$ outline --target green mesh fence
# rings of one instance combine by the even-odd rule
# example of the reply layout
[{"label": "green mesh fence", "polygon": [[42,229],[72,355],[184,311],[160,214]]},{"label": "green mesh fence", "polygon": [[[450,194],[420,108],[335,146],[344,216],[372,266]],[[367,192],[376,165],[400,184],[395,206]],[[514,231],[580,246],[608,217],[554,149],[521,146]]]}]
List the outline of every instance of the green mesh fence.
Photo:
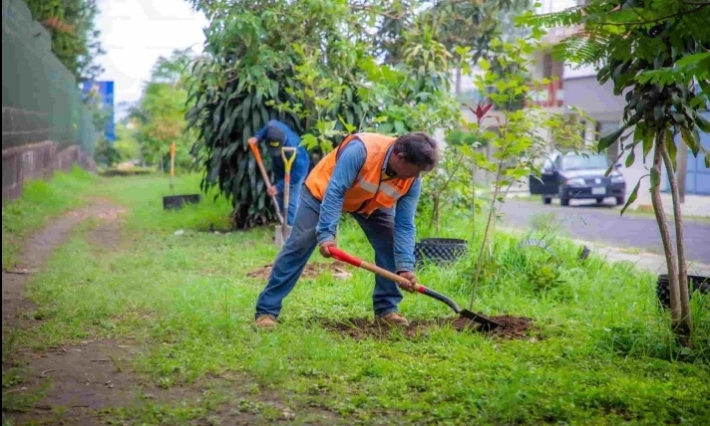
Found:
[{"label": "green mesh fence", "polygon": [[73,145],[79,145],[88,156],[93,156],[96,133],[93,126],[90,112],[83,103],[80,89],[76,79],[59,61],[51,51],[51,41],[49,33],[40,24],[33,20],[30,11],[23,0],[2,0],[2,149],[6,149],[49,140],[58,144],[58,150]]}]

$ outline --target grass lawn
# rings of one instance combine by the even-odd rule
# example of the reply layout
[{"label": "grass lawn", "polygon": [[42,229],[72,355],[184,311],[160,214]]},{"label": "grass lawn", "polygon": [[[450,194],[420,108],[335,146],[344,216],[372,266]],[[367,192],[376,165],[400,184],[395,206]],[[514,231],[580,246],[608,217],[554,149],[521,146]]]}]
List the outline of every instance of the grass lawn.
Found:
[{"label": "grass lawn", "polygon": [[[505,340],[433,325],[413,333],[393,332],[373,337],[327,326],[332,322],[371,319],[372,274],[351,268],[352,279],[335,279],[326,267],[320,277],[302,280],[285,302],[278,329],[262,333],[252,328],[255,299],[266,282],[247,274],[273,261],[277,252],[270,241],[274,230],[214,234],[202,230],[227,227],[228,202],[205,197],[203,203],[175,212],[163,212],[161,196],[170,194],[167,179],[151,176],[100,178],[93,184],[80,175],[48,184],[57,192],[74,185],[87,195],[106,197],[129,209],[120,231],[121,245],[99,250],[89,237],[97,222],[88,221],[53,255],[43,271],[35,276],[26,291],[42,320],[37,326],[16,331],[9,346],[3,332],[3,366],[10,358],[94,339],[128,342],[139,349],[127,363],[149,385],[168,390],[202,388],[205,382],[227,378],[228,384],[191,400],[153,401],[140,398],[121,408],[101,410],[101,419],[112,424],[236,424],[214,415],[228,410],[253,414],[255,424],[270,424],[286,417],[293,424],[357,424],[526,425],[559,424],[610,425],[706,424],[710,416],[710,315],[704,299],[694,298],[697,331],[696,351],[678,350],[669,335],[665,318],[656,311],[653,276],[621,264],[611,265],[593,257],[581,262],[578,247],[561,240],[553,243],[558,260],[536,247],[518,248],[520,237],[497,235],[494,260],[486,262],[475,309],[491,315],[513,315],[531,318],[535,327],[525,338]],[[468,306],[475,255],[449,267],[425,269],[418,274],[420,281]],[[399,309],[412,321],[423,321],[453,315],[447,307],[424,296],[407,294]],[[372,250],[352,220],[342,222],[339,247],[371,261]],[[471,233],[464,216],[449,215],[442,236],[465,238]],[[18,395],[7,391],[22,380],[3,371],[3,414]],[[198,193],[199,177],[179,179],[174,193]],[[5,267],[6,215],[3,210],[3,263]],[[59,212],[57,205],[32,211]],[[34,229],[43,222],[34,216],[29,226]],[[277,399],[287,405],[289,412],[271,401]],[[311,261],[328,263],[315,253]]]}]

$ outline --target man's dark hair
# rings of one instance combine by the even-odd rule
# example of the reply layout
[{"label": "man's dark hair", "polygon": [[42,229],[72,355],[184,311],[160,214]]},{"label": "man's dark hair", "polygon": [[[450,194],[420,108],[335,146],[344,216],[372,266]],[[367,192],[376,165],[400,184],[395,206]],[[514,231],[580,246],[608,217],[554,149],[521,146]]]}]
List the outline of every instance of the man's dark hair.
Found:
[{"label": "man's dark hair", "polygon": [[276,126],[271,125],[267,128],[266,137],[266,141],[277,141],[283,143],[286,141],[286,136],[284,131]]},{"label": "man's dark hair", "polygon": [[393,150],[395,154],[401,153],[405,161],[425,170],[431,170],[437,165],[439,158],[438,146],[437,141],[425,133],[421,132],[415,132],[400,136],[395,142]]}]

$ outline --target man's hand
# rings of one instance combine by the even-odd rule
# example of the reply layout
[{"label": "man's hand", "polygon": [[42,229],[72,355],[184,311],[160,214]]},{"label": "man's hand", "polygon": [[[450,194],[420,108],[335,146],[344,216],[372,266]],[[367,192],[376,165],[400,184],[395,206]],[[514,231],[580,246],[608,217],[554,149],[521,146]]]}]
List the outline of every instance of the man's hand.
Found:
[{"label": "man's hand", "polygon": [[322,243],[319,247],[319,251],[322,256],[326,258],[331,258],[332,256],[329,250],[327,249],[330,247],[336,247],[336,245],[335,241],[327,241]]},{"label": "man's hand", "polygon": [[253,137],[252,137],[248,139],[248,144],[253,145],[257,144],[258,142],[257,138]]},{"label": "man's hand", "polygon": [[267,194],[271,197],[275,196],[279,193],[278,192],[275,186],[269,186],[267,189]]},{"label": "man's hand", "polygon": [[417,282],[417,277],[412,272],[406,271],[397,272],[399,276],[408,280],[409,284],[398,283],[401,288],[406,291],[411,292],[415,292],[415,285]]}]

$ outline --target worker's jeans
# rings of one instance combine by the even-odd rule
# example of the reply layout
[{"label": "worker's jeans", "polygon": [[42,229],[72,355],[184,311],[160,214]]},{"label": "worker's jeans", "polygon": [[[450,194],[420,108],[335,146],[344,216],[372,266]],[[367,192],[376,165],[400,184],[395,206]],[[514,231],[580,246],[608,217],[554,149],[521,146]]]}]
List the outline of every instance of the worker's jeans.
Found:
[{"label": "worker's jeans", "polygon": [[[289,205],[288,218],[284,218],[287,222],[289,226],[293,226],[295,219],[299,203],[303,185],[303,182],[293,182],[290,184]],[[284,193],[277,193],[277,200],[282,213],[284,212]]]},{"label": "worker's jeans", "polygon": [[[277,256],[266,286],[259,296],[256,307],[256,317],[267,314],[278,317],[282,307],[282,301],[293,289],[317,244],[315,228],[319,220],[320,202],[310,194],[307,188],[304,187],[292,232]],[[393,272],[395,268],[393,238],[394,216],[392,210],[377,210],[367,218],[357,214],[353,214],[375,251],[375,264]],[[376,276],[373,297],[373,306],[376,317],[397,311],[398,305],[402,299],[402,295],[397,285],[392,281]]]}]

